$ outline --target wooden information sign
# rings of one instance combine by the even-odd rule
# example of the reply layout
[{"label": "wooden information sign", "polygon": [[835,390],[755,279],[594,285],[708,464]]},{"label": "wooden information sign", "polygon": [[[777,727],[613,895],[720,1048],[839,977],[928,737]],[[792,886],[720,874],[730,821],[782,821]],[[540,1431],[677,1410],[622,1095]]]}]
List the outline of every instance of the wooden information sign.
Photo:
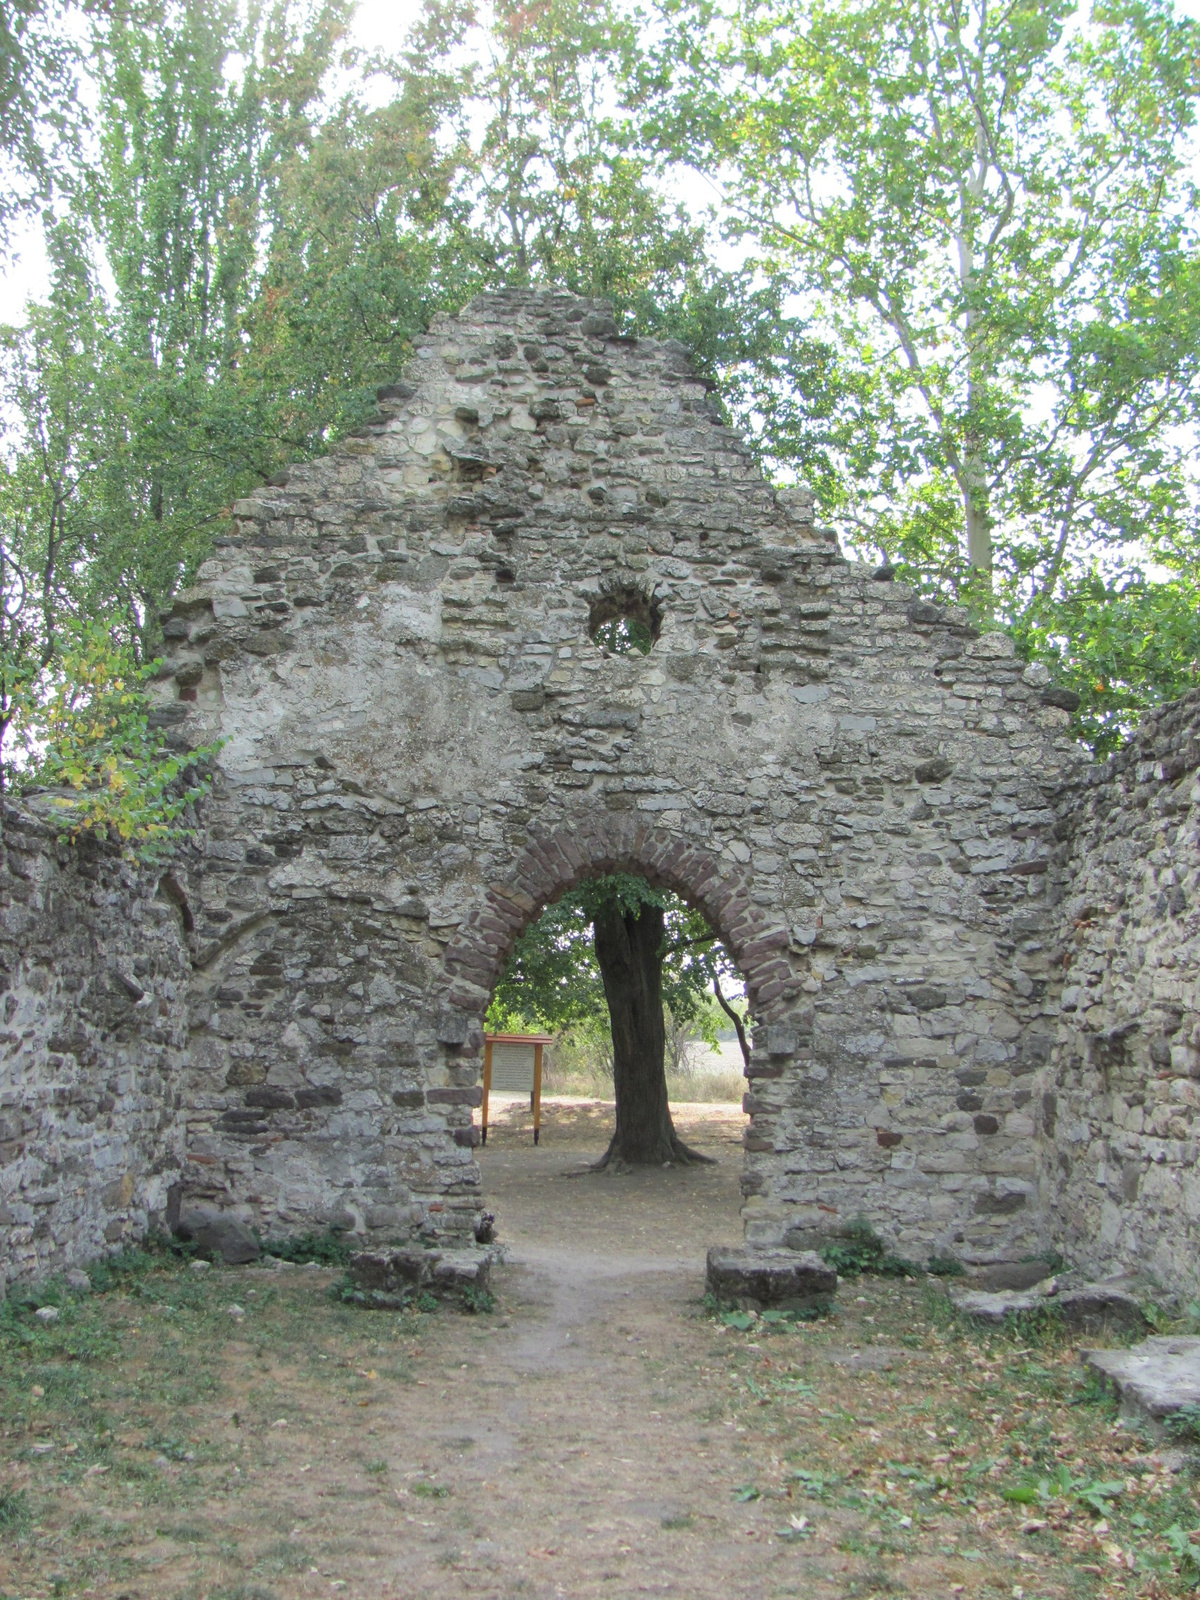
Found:
[{"label": "wooden information sign", "polygon": [[542,1076],[544,1047],[552,1042],[552,1036],[536,1034],[485,1034],[483,1077],[482,1121],[481,1143],[487,1143],[490,1095],[494,1091],[501,1093],[528,1093],[534,1120],[534,1145],[539,1144]]}]

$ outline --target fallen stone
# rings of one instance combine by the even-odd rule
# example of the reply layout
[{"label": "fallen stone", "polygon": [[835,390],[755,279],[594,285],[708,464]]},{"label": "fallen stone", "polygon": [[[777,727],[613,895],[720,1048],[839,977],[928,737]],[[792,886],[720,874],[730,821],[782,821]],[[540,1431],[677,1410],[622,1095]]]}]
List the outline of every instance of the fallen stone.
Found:
[{"label": "fallen stone", "polygon": [[1103,1284],[1095,1284],[1061,1292],[1054,1298],[1067,1328],[1088,1334],[1129,1335],[1141,1338],[1148,1332],[1150,1325],[1138,1301],[1133,1295]]},{"label": "fallen stone", "polygon": [[458,1291],[470,1288],[486,1290],[490,1281],[491,1256],[486,1253],[467,1250],[443,1252],[432,1270],[435,1287]]},{"label": "fallen stone", "polygon": [[365,1291],[403,1297],[432,1281],[435,1267],[442,1259],[441,1252],[424,1250],[418,1247],[402,1247],[380,1251],[366,1251],[355,1253],[349,1262],[349,1275],[356,1286]]},{"label": "fallen stone", "polygon": [[1144,1429],[1156,1441],[1167,1436],[1166,1420],[1189,1407],[1200,1406],[1200,1336],[1149,1337],[1133,1349],[1082,1350],[1079,1355],[1087,1368],[1112,1385],[1118,1393],[1122,1418]]},{"label": "fallen stone", "polygon": [[974,1276],[973,1285],[980,1290],[988,1292],[1013,1291],[1025,1291],[1046,1280],[1048,1273],[1047,1265],[1044,1261],[1036,1262],[1008,1262],[996,1263],[985,1267]]},{"label": "fallen stone", "polygon": [[91,1294],[93,1286],[87,1273],[79,1268],[69,1268],[64,1275],[64,1281],[71,1290],[78,1294]]},{"label": "fallen stone", "polygon": [[47,1323],[57,1320],[59,1316],[59,1312],[57,1308],[50,1306],[39,1307],[35,1312],[35,1316],[40,1320]]},{"label": "fallen stone", "polygon": [[789,1309],[806,1309],[818,1306],[837,1291],[837,1273],[814,1252],[763,1251],[712,1247],[707,1256],[707,1288],[721,1304],[732,1304],[748,1310],[778,1307]]},{"label": "fallen stone", "polygon": [[1048,1278],[1028,1289],[990,1291],[974,1289],[951,1289],[950,1298],[956,1310],[977,1323],[1001,1325],[1008,1317],[1041,1309],[1052,1309],[1068,1329],[1093,1335],[1099,1334],[1143,1336],[1150,1326],[1135,1296],[1108,1283],[1089,1284],[1075,1289],[1061,1289],[1056,1278]]},{"label": "fallen stone", "polygon": [[1047,1297],[1035,1289],[994,1291],[970,1289],[950,1289],[950,1302],[960,1314],[974,1321],[987,1324],[1002,1324],[1008,1316],[1032,1311],[1046,1305]]},{"label": "fallen stone", "polygon": [[423,1288],[442,1294],[461,1294],[467,1290],[487,1290],[494,1252],[486,1250],[430,1250],[408,1246],[380,1251],[362,1251],[351,1257],[348,1273],[358,1292],[353,1298],[359,1303],[382,1309],[402,1309],[410,1303],[413,1293]]},{"label": "fallen stone", "polygon": [[911,1353],[900,1349],[874,1346],[864,1349],[831,1348],[823,1351],[823,1359],[833,1365],[845,1367],[852,1371],[891,1371],[899,1360],[911,1357]]},{"label": "fallen stone", "polygon": [[193,1244],[197,1255],[208,1260],[219,1259],[229,1265],[243,1264],[259,1259],[261,1251],[258,1241],[246,1225],[229,1213],[212,1208],[193,1207],[182,1210],[174,1231],[177,1237]]}]

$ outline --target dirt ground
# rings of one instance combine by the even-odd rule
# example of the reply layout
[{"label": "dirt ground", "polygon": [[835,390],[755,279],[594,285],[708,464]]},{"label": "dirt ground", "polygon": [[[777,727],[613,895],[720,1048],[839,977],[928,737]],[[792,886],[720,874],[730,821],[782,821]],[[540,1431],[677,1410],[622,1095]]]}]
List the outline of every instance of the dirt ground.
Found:
[{"label": "dirt ground", "polygon": [[610,1108],[577,1102],[547,1107],[542,1146],[533,1150],[527,1109],[511,1106],[494,1126],[480,1161],[509,1260],[497,1273],[492,1314],[370,1312],[333,1298],[336,1271],[299,1266],[199,1271],[166,1257],[133,1262],[85,1299],[58,1295],[54,1320],[11,1302],[0,1321],[0,1598],[92,1595],[133,1600],[289,1600],[336,1593],[358,1600],[548,1600],[651,1595],[770,1600],[785,1596],[1065,1597],[1185,1594],[1200,1577],[1195,1486],[1179,1452],[1156,1452],[1119,1423],[1105,1398],[1082,1384],[1076,1351],[1048,1327],[987,1336],[959,1328],[933,1279],[845,1281],[833,1316],[795,1325],[721,1313],[702,1302],[704,1249],[737,1238],[741,1116],[736,1106],[680,1108],[680,1132],[719,1164],[622,1176],[571,1176],[606,1144]]}]

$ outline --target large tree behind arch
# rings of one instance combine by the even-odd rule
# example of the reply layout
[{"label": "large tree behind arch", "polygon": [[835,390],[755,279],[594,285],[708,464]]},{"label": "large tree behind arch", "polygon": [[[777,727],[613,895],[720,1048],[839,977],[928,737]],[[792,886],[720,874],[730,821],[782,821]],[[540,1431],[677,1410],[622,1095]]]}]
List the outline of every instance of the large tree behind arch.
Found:
[{"label": "large tree behind arch", "polygon": [[678,1137],[671,1117],[666,1084],[664,1002],[678,1021],[696,1017],[714,992],[736,1027],[744,1055],[747,1051],[742,1019],[726,998],[721,983],[736,977],[735,968],[702,915],[675,896],[634,875],[617,874],[586,881],[544,913],[520,938],[498,984],[490,1016],[511,1026],[512,1019],[557,1029],[604,1014],[612,1032],[616,1126],[599,1168],[706,1161]]}]

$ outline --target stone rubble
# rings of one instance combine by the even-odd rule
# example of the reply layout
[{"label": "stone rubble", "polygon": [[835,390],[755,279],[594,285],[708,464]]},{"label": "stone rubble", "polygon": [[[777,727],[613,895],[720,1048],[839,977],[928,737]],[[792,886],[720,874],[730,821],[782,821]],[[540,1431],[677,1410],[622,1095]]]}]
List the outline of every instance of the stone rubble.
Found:
[{"label": "stone rubble", "polygon": [[1025,1290],[990,1291],[967,1288],[951,1288],[950,1302],[961,1315],[981,1324],[1001,1325],[1011,1316],[1051,1309],[1068,1330],[1092,1335],[1106,1335],[1143,1338],[1151,1326],[1138,1296],[1118,1286],[1101,1283],[1085,1284],[1076,1288],[1063,1288],[1054,1277]]},{"label": "stone rubble", "polygon": [[818,1310],[826,1305],[837,1291],[838,1273],[815,1252],[712,1247],[707,1254],[706,1287],[719,1304],[757,1310],[777,1308]]}]

